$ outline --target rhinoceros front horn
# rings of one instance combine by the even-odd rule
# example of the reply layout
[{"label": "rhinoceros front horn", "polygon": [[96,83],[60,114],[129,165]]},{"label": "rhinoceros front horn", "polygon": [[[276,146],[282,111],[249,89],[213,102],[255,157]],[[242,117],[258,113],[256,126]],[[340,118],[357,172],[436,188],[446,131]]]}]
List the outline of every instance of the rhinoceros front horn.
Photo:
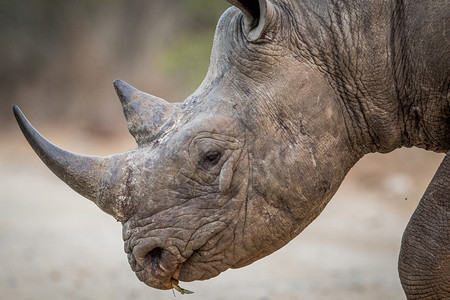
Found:
[{"label": "rhinoceros front horn", "polygon": [[123,184],[117,184],[125,181],[126,175],[126,155],[122,154],[104,157],[88,156],[75,154],[62,149],[54,145],[44,138],[30,123],[18,107],[14,105],[13,110],[18,123],[25,137],[33,149],[50,170],[74,190],[85,197],[91,200],[104,211],[119,220],[124,219],[124,197],[120,197]]},{"label": "rhinoceros front horn", "polygon": [[175,105],[155,96],[145,93],[135,88],[122,80],[114,80],[114,86],[123,108],[124,114],[126,118],[129,131],[135,139],[138,145],[148,144],[157,138],[164,130],[168,126],[170,126],[174,111]]}]

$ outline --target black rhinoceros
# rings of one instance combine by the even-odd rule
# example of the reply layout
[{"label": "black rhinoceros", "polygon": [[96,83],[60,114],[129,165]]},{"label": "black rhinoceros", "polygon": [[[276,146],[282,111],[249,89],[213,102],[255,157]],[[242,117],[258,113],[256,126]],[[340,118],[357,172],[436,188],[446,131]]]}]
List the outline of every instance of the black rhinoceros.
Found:
[{"label": "black rhinoceros", "polygon": [[[234,5],[223,14],[217,26],[209,69],[206,78],[197,91],[182,103],[172,104],[138,90],[120,80],[114,82],[130,131],[139,145],[135,150],[107,157],[84,156],[68,152],[49,143],[31,126],[16,106],[14,111],[25,136],[38,155],[51,170],[77,192],[93,201],[103,210],[122,222],[125,248],[131,266],[141,281],[154,288],[169,289],[179,281],[207,280],[230,268],[242,267],[277,250],[297,235],[320,214],[352,166],[364,155],[371,152],[389,152],[397,148],[414,146],[445,153],[450,150],[450,35],[450,5],[448,0],[409,1],[405,0],[315,1],[287,0],[228,0]],[[450,299],[450,153],[446,157],[421,201],[404,235],[399,267],[402,283],[409,299]]]}]

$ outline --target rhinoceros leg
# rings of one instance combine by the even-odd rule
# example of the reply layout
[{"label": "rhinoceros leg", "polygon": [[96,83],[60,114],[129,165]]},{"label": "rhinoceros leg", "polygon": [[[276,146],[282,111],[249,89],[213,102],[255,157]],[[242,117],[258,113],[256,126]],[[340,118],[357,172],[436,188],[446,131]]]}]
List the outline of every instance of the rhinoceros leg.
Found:
[{"label": "rhinoceros leg", "polygon": [[433,178],[409,222],[403,236],[401,250],[399,260],[399,271],[402,284],[408,299],[450,299],[450,152],[448,152]]}]

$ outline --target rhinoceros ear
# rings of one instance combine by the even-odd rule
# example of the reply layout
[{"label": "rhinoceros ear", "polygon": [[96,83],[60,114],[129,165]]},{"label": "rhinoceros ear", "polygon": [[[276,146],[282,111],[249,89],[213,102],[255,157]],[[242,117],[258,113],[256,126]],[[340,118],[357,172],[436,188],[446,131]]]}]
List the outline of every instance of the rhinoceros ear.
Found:
[{"label": "rhinoceros ear", "polygon": [[248,40],[253,42],[259,39],[266,27],[267,23],[268,15],[272,8],[271,3],[267,0],[226,0],[241,10],[245,18],[244,20],[245,24],[244,25]]}]

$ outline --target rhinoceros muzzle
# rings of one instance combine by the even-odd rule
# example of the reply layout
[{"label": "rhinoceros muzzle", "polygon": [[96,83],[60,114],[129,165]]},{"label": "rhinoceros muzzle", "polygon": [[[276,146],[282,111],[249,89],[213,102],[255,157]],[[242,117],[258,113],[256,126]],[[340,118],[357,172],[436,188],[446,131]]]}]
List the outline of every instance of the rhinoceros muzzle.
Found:
[{"label": "rhinoceros muzzle", "polygon": [[180,262],[180,256],[173,253],[160,247],[156,247],[150,250],[146,247],[142,247],[136,246],[132,253],[128,253],[128,259],[132,269],[140,280],[150,286],[161,289],[171,289],[173,283],[178,283],[178,275],[182,265]]},{"label": "rhinoceros muzzle", "polygon": [[[159,237],[146,232],[140,232],[140,230],[133,227],[130,222],[126,222],[123,227],[124,239],[124,249],[127,254],[129,263],[139,280],[152,287],[160,289],[168,289],[172,288],[172,283],[178,283],[178,275],[182,264],[186,259],[182,257],[178,249],[172,245],[168,245],[168,239]],[[165,232],[160,232],[161,236],[165,236]],[[144,238],[139,236],[144,234]]]}]

